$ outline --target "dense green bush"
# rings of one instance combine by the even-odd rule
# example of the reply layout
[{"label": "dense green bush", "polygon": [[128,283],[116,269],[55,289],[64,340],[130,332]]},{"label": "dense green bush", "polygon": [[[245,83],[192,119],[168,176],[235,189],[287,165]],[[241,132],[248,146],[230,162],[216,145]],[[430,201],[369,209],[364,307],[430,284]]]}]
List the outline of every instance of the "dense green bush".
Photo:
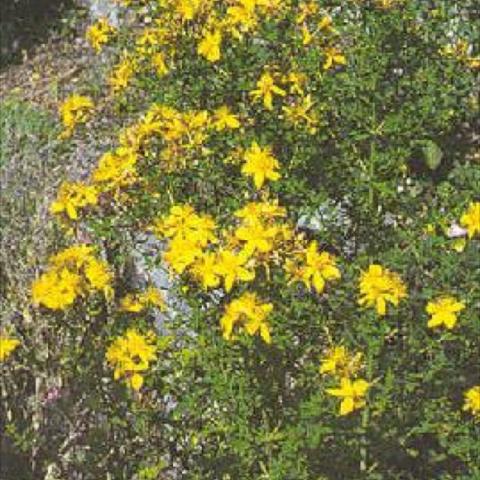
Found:
[{"label": "dense green bush", "polygon": [[[96,50],[111,49],[119,61],[107,83],[112,114],[125,118],[125,130],[119,133],[119,145],[103,156],[88,182],[64,183],[52,208],[65,231],[66,245],[87,242],[91,247],[56,255],[33,285],[34,307],[23,316],[25,340],[4,363],[4,410],[9,436],[19,448],[33,449],[37,479],[48,468],[60,478],[249,480],[356,479],[480,479],[479,399],[473,388],[479,384],[480,324],[478,154],[474,151],[479,62],[470,47],[478,31],[474,2],[394,0],[305,2],[268,0],[216,1],[164,1],[128,2],[129,22],[118,31],[99,21],[87,34]],[[141,294],[129,273],[144,233],[160,237],[153,255],[145,255],[149,273],[168,267],[172,279],[165,305],[152,288]],[[72,97],[63,105],[64,139],[88,127],[95,104],[86,97]],[[263,202],[276,213],[250,213],[241,221],[239,211],[250,202]],[[331,390],[351,381],[358,390],[351,403]],[[434,303],[451,297],[450,311],[443,303],[440,325],[434,325]],[[242,267],[227,266],[226,254],[241,251]],[[42,379],[33,404],[25,403],[35,377]],[[125,358],[128,341],[135,345],[129,364]],[[199,264],[212,260],[212,271]],[[227,279],[238,272],[232,287]]]}]

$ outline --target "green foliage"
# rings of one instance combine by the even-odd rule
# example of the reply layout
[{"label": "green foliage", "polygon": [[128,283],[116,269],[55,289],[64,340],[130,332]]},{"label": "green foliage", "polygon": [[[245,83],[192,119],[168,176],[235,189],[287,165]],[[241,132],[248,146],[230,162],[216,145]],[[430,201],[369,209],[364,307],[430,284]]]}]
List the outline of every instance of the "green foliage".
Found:
[{"label": "green foliage", "polygon": [[[270,197],[278,197],[294,226],[302,218],[323,215],[320,229],[305,228],[307,238],[318,241],[322,249],[336,254],[342,277],[319,294],[297,283],[288,284],[280,268],[273,268],[269,275],[259,268],[255,280],[225,295],[203,289],[186,274],[175,278],[170,293],[188,306],[163,314],[169,338],[161,344],[159,356],[140,393],[127,390],[124,384],[114,381],[104,358],[106,346],[132,324],[145,328],[156,325],[152,316],[121,313],[99,299],[85,300],[67,313],[49,314],[51,337],[47,337],[51,377],[62,378],[61,397],[49,410],[51,428],[9,427],[18,445],[30,442],[36,447],[42,473],[51,462],[61,466],[63,478],[102,478],[150,480],[170,477],[197,480],[474,479],[480,476],[480,426],[473,416],[462,410],[465,391],[479,383],[480,333],[479,238],[468,239],[462,251],[446,232],[478,197],[480,171],[473,147],[477,106],[478,77],[464,62],[440,53],[450,41],[450,32],[472,44],[479,23],[463,21],[475,9],[472,1],[457,11],[457,2],[405,0],[390,8],[379,8],[375,2],[317,2],[334,20],[348,64],[324,71],[322,49],[305,48],[295,33],[295,18],[265,19],[254,36],[222,46],[222,59],[217,65],[198,55],[193,37],[176,44],[177,66],[161,80],[149,72],[138,73],[133,87],[117,96],[113,108],[128,121],[155,101],[180,110],[213,110],[226,103],[243,120],[242,129],[212,134],[206,142],[206,157],[168,174],[158,167],[161,146],[152,142],[139,169],[143,184],[127,188],[128,203],[109,199],[83,219],[90,236],[102,242],[117,277],[116,300],[132,288],[126,274],[134,237],[177,204],[187,203],[212,216],[221,228],[231,225],[234,212],[259,195],[234,162],[224,162],[237,147],[248,148],[253,140],[272,147],[281,164],[282,179],[269,185]],[[278,105],[270,112],[249,96],[266,64],[284,74],[297,69],[308,75],[307,93],[311,94],[321,122],[315,133],[291,126],[282,116]],[[338,400],[325,391],[339,383],[318,369],[330,346],[341,344],[364,355],[365,379],[371,384],[364,409],[339,417]],[[266,344],[260,337],[242,335],[233,343],[222,338],[219,320],[227,302],[252,289],[275,306],[271,315],[272,344]],[[375,263],[398,273],[407,286],[408,298],[382,316],[358,305],[359,274]],[[427,328],[426,303],[446,293],[462,300],[466,306],[453,330]],[[33,354],[30,360],[17,360],[23,376],[41,359]],[[131,29],[120,32],[119,47],[132,47]],[[72,432],[78,434],[68,456],[62,446]],[[160,252],[146,260],[154,266],[163,266]],[[21,379],[8,377],[7,392]]]}]

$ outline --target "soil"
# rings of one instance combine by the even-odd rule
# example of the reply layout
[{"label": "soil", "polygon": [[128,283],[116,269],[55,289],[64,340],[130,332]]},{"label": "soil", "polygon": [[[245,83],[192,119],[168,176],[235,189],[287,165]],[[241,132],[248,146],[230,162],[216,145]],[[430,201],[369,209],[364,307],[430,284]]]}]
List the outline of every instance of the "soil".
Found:
[{"label": "soil", "polygon": [[25,47],[15,56],[10,56],[8,62],[3,62],[0,72],[0,102],[12,96],[19,100],[30,102],[34,105],[50,111],[56,111],[59,99],[64,97],[64,93],[71,90],[91,71],[97,60],[92,50],[87,44],[83,33],[88,20],[88,16],[86,10],[63,10],[63,16],[59,17],[54,25],[49,22],[47,35],[18,39],[18,43]]}]

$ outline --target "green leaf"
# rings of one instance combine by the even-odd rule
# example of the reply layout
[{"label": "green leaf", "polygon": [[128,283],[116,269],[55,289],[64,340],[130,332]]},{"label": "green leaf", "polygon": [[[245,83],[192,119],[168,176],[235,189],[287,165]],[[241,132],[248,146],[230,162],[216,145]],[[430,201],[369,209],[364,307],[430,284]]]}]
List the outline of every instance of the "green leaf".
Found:
[{"label": "green leaf", "polygon": [[432,170],[436,170],[440,166],[443,156],[443,152],[437,144],[431,140],[426,140],[422,142],[422,152],[426,165]]}]

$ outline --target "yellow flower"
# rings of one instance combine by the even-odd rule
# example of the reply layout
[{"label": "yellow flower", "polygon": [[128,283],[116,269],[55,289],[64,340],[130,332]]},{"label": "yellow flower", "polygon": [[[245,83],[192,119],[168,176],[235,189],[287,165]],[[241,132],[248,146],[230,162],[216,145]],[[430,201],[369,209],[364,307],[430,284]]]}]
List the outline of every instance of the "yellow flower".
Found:
[{"label": "yellow flower", "polygon": [[285,90],[275,85],[274,79],[270,73],[266,72],[262,74],[256,85],[258,88],[251,91],[250,94],[255,100],[262,98],[265,108],[269,110],[273,110],[273,94],[284,97],[286,94]]},{"label": "yellow flower", "polygon": [[480,202],[471,202],[467,211],[467,212],[463,214],[460,221],[461,225],[465,227],[468,231],[468,237],[471,238],[477,233],[480,233]]},{"label": "yellow flower", "polygon": [[107,43],[116,30],[113,26],[112,27],[104,17],[88,28],[86,34],[86,39],[96,51],[97,53],[101,51],[103,44]]},{"label": "yellow flower", "polygon": [[197,258],[201,257],[203,253],[201,248],[196,240],[179,236],[175,236],[171,241],[169,245],[168,250],[163,253],[163,258],[175,273],[181,274],[191,265],[195,262]]},{"label": "yellow flower", "polygon": [[480,57],[473,57],[475,58],[470,57],[466,59],[465,58],[466,65],[473,70],[479,70],[480,68]]},{"label": "yellow flower", "polygon": [[38,305],[42,304],[46,307],[53,310],[63,310],[72,305],[81,293],[81,278],[78,274],[71,272],[65,268],[59,270],[53,270],[45,273],[32,284],[32,294],[33,302]]},{"label": "yellow flower", "polygon": [[245,175],[253,177],[256,188],[260,189],[263,185],[266,179],[274,181],[278,180],[281,176],[277,171],[280,167],[278,160],[273,156],[270,147],[261,148],[256,142],[253,142],[250,148],[245,152],[244,157],[245,164],[243,166],[241,171]]},{"label": "yellow flower", "polygon": [[107,152],[101,157],[97,166],[92,174],[92,181],[100,185],[103,190],[111,190],[131,185],[137,181],[137,172],[136,167],[138,156],[136,152],[129,148],[120,147],[112,152]]},{"label": "yellow flower", "polygon": [[158,52],[151,57],[151,62],[157,73],[159,77],[165,76],[169,71],[169,69],[166,64],[165,60],[165,56],[162,52]]},{"label": "yellow flower", "polygon": [[151,56],[155,50],[155,46],[156,47],[163,43],[162,40],[161,29],[153,27],[145,27],[140,33],[136,39],[136,50],[139,55],[144,57]]},{"label": "yellow flower", "polygon": [[194,277],[200,282],[205,290],[216,287],[220,284],[220,280],[217,269],[217,257],[215,253],[207,253],[202,254],[195,262],[191,267],[191,271]]},{"label": "yellow flower", "polygon": [[224,278],[224,284],[226,292],[230,292],[234,284],[239,281],[247,282],[253,280],[255,277],[255,273],[244,267],[249,258],[243,254],[235,254],[234,252],[227,250],[221,250],[219,253],[216,269],[217,274]]},{"label": "yellow flower", "polygon": [[82,244],[70,247],[49,258],[49,269],[33,282],[32,289],[32,295],[34,303],[55,310],[63,310],[72,305],[79,296],[85,296],[95,290],[103,291],[107,299],[112,296],[113,292],[111,286],[112,275],[105,262],[96,258],[93,254],[94,247]]},{"label": "yellow flower", "polygon": [[96,205],[98,201],[98,193],[96,187],[79,182],[63,182],[60,188],[56,199],[50,206],[50,212],[53,214],[65,213],[69,219],[74,220],[78,219],[78,210],[86,207],[90,205]]},{"label": "yellow flower", "polygon": [[176,8],[176,12],[181,16],[183,20],[188,21],[193,19],[199,10],[203,0],[179,0],[174,3]]},{"label": "yellow flower", "polygon": [[108,82],[110,85],[113,93],[116,93],[126,88],[134,75],[137,69],[137,64],[134,59],[126,55],[125,55],[121,61],[115,66],[109,77]]},{"label": "yellow flower", "polygon": [[318,12],[319,8],[318,4],[314,1],[304,2],[299,3],[298,9],[298,13],[295,20],[297,24],[301,24],[305,22],[308,18],[314,15]]},{"label": "yellow flower", "polygon": [[137,391],[141,388],[144,382],[143,372],[149,369],[150,363],[157,358],[156,351],[157,349],[155,343],[156,339],[152,331],[148,335],[143,335],[137,330],[133,328],[127,330],[123,336],[117,338],[108,348],[106,354],[106,359],[110,365],[114,368],[114,380],[124,377],[130,387]]},{"label": "yellow flower", "polygon": [[139,301],[138,296],[132,294],[128,294],[124,297],[123,297],[120,303],[120,310],[125,312],[134,313],[138,313],[144,310],[144,305]]},{"label": "yellow flower", "polygon": [[465,40],[461,39],[454,44],[446,45],[440,50],[440,54],[445,56],[454,57],[459,60],[463,60],[467,59],[469,46]]},{"label": "yellow flower", "polygon": [[386,314],[386,306],[388,302],[398,307],[400,300],[407,297],[406,287],[397,273],[392,272],[378,264],[371,264],[367,272],[362,272],[360,280],[360,291],[361,297],[358,302],[360,305],[375,306],[378,314],[382,316]]},{"label": "yellow flower", "polygon": [[395,0],[375,0],[376,6],[380,8],[380,9],[384,9],[386,10],[392,8],[399,1]]},{"label": "yellow flower", "polygon": [[457,322],[457,313],[461,311],[465,308],[465,304],[456,300],[454,297],[446,296],[447,297],[442,297],[428,303],[426,307],[426,312],[431,315],[431,317],[428,322],[428,328],[435,328],[443,325],[448,329],[452,329]]},{"label": "yellow flower", "polygon": [[212,218],[206,215],[198,215],[190,205],[175,205],[171,207],[169,215],[163,218],[159,218],[151,228],[155,235],[161,238],[171,238],[168,249],[163,256],[166,261],[176,273],[182,274],[186,268],[191,266],[195,261],[203,255],[202,249],[210,243],[215,243],[217,240],[214,234],[216,226]]},{"label": "yellow flower", "polygon": [[156,288],[150,285],[143,293],[139,295],[139,299],[141,303],[147,306],[156,307],[160,309],[165,309],[165,300],[161,292]]},{"label": "yellow flower", "polygon": [[228,129],[237,129],[240,127],[240,123],[235,115],[231,113],[231,112],[227,106],[222,106],[216,110],[215,110],[214,114],[213,123],[213,127],[218,131],[222,131]]},{"label": "yellow flower", "polygon": [[241,32],[235,27],[240,26],[242,31],[246,32],[253,29],[256,25],[258,20],[255,11],[255,1],[249,0],[239,0],[237,5],[228,7],[225,23],[229,28],[230,32],[237,38],[241,38]]},{"label": "yellow flower", "polygon": [[252,221],[250,220],[235,230],[235,237],[245,243],[243,249],[246,256],[250,256],[256,252],[265,253],[272,251],[273,250],[276,237],[280,234],[280,230],[278,226],[267,226],[259,221]]},{"label": "yellow flower", "polygon": [[317,131],[316,127],[318,124],[318,119],[316,113],[309,113],[313,105],[310,95],[305,96],[295,103],[290,106],[283,106],[282,109],[285,113],[285,119],[296,128],[304,124],[308,127],[309,133],[313,134]]},{"label": "yellow flower", "polygon": [[49,258],[49,264],[55,268],[61,268],[66,267],[70,269],[80,269],[86,264],[91,257],[94,251],[94,246],[83,244],[78,245],[74,245],[63,250],[54,255]]},{"label": "yellow flower", "polygon": [[331,17],[327,15],[324,15],[318,24],[318,27],[320,31],[324,31],[330,33],[336,33],[336,31],[333,27],[333,21]]},{"label": "yellow flower", "polygon": [[233,330],[236,324],[247,333],[252,336],[259,332],[261,337],[267,344],[271,343],[270,327],[267,321],[267,317],[273,309],[273,305],[270,303],[266,304],[261,302],[255,293],[250,293],[246,292],[239,298],[234,300],[226,307],[225,312],[220,321],[220,325],[223,333],[223,337],[227,340],[232,340]]},{"label": "yellow flower", "polygon": [[186,204],[184,205],[175,205],[171,207],[168,217],[158,219],[152,227],[152,231],[160,238],[166,237],[169,238],[183,238],[204,248],[210,242],[215,243],[217,240],[214,234],[216,227],[214,220],[209,215],[201,215],[197,214],[192,206]]},{"label": "yellow flower", "polygon": [[290,93],[293,94],[304,95],[304,86],[307,81],[308,77],[304,73],[296,71],[291,71],[284,77],[283,81],[290,84]]},{"label": "yellow flower", "polygon": [[198,53],[206,58],[209,62],[215,62],[219,60],[221,56],[220,48],[222,40],[222,36],[220,30],[215,30],[213,33],[207,32],[204,37],[200,42],[198,46]]},{"label": "yellow flower", "polygon": [[361,367],[362,354],[358,353],[351,355],[348,351],[345,346],[333,346],[327,353],[320,366],[320,374],[326,374],[339,375],[342,377],[349,377],[356,374]]},{"label": "yellow flower", "polygon": [[5,361],[20,344],[20,340],[6,336],[0,334],[0,362]]},{"label": "yellow flower", "polygon": [[65,101],[60,105],[59,110],[63,125],[65,128],[61,134],[61,138],[67,138],[71,136],[76,125],[85,123],[89,120],[91,113],[94,108],[94,103],[89,97],[73,94],[65,99]]},{"label": "yellow flower", "polygon": [[423,231],[424,231],[425,234],[431,235],[435,234],[436,229],[434,224],[430,223],[426,225]]},{"label": "yellow flower", "polygon": [[364,398],[370,386],[368,382],[362,379],[352,380],[347,377],[341,378],[339,388],[331,388],[326,390],[327,393],[333,396],[342,398],[339,414],[343,416],[363,407],[366,403],[365,398]]},{"label": "yellow flower", "polygon": [[113,276],[110,270],[105,262],[92,257],[88,261],[85,266],[84,269],[85,278],[88,280],[90,288],[94,290],[104,291],[107,297],[111,297],[111,286],[110,286]]},{"label": "yellow flower", "polygon": [[327,281],[341,278],[341,274],[335,262],[335,258],[327,252],[318,252],[318,246],[316,241],[312,241],[305,250],[297,254],[294,260],[289,259],[286,263],[285,268],[292,281],[301,281],[305,284],[307,288],[311,288],[312,285],[318,293],[322,293],[325,287],[326,280]]},{"label": "yellow flower", "polygon": [[465,395],[465,400],[463,408],[464,411],[469,411],[476,417],[480,420],[480,384],[471,388],[465,392],[464,397]]},{"label": "yellow flower", "polygon": [[313,36],[311,32],[309,30],[307,26],[303,25],[301,28],[302,34],[302,44],[305,46],[309,45],[312,41],[313,40]]},{"label": "yellow flower", "polygon": [[156,307],[162,310],[165,310],[165,301],[162,294],[157,288],[150,286],[143,292],[136,294],[127,294],[121,301],[120,307],[122,311],[133,313],[138,313],[149,307]]},{"label": "yellow flower", "polygon": [[286,208],[278,206],[278,200],[273,202],[264,201],[262,202],[251,202],[235,212],[235,216],[249,222],[254,222],[261,220],[269,221],[278,217],[282,218],[286,217]]},{"label": "yellow flower", "polygon": [[338,48],[334,47],[326,47],[323,52],[325,56],[325,60],[323,66],[323,70],[327,70],[331,68],[336,64],[341,65],[346,65],[347,63],[346,57],[344,56]]}]

